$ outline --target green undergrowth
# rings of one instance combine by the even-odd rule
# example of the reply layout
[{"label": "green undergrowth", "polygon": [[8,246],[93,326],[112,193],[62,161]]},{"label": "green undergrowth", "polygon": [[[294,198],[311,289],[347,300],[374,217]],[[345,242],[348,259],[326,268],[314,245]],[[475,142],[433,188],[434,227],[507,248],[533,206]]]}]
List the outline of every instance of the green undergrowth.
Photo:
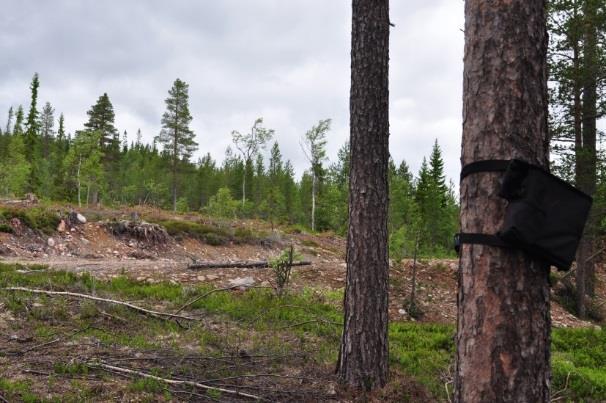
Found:
[{"label": "green undergrowth", "polygon": [[[220,327],[215,329],[198,322],[182,329],[176,323],[150,318],[123,307],[84,301],[67,303],[65,299],[0,291],[0,298],[7,308],[34,321],[33,333],[41,342],[69,332],[55,327],[54,322],[66,323],[76,317],[83,331],[74,337],[93,337],[105,346],[150,351],[169,347],[178,351],[184,343],[197,346],[202,354],[221,354],[228,347],[244,343],[255,351],[271,350],[275,353],[293,353],[304,345],[313,347],[316,361],[332,366],[336,360],[340,340],[342,313],[336,301],[342,299],[342,292],[309,289],[288,293],[279,298],[269,289],[252,289],[245,291],[212,292],[208,286],[193,287],[165,282],[152,284],[136,281],[123,276],[107,281],[96,281],[89,275],[39,269],[25,273],[17,273],[17,266],[0,264],[0,287],[19,286],[79,292],[133,302],[141,306],[173,312],[187,302],[201,296],[206,295],[186,308],[182,314],[212,319]],[[565,401],[598,401],[606,399],[606,331],[595,329],[554,329],[552,336],[552,392]],[[452,376],[454,357],[454,326],[446,325],[393,322],[389,329],[391,367],[421,384],[437,399],[446,399],[444,385]],[[113,329],[85,328],[103,314],[121,320]],[[0,388],[8,393],[16,393],[24,400],[26,384],[5,381],[0,381]],[[85,369],[69,363],[59,363],[54,369],[55,374],[81,374]],[[132,389],[156,393],[156,385],[142,382],[132,384]],[[36,298],[38,307],[32,310],[31,298]],[[74,304],[78,310],[74,316]]]},{"label": "green undergrowth", "polygon": [[0,232],[12,232],[13,230],[9,224],[11,219],[18,218],[22,224],[32,229],[41,231],[47,234],[51,234],[55,231],[60,220],[58,213],[49,209],[42,207],[23,208],[11,207],[0,207]]},{"label": "green undergrowth", "polygon": [[602,329],[583,329],[555,329],[552,335],[552,394],[560,390],[562,395],[574,401],[588,400],[593,401],[606,401],[606,331]]},{"label": "green undergrowth", "polygon": [[228,226],[223,226],[215,224],[207,224],[196,221],[172,220],[152,220],[151,221],[163,226],[172,237],[189,237],[197,239],[214,246],[224,245],[231,242],[236,243],[258,243],[267,237],[267,234],[249,229],[240,227],[234,229]]},{"label": "green undergrowth", "polygon": [[427,387],[434,396],[444,397],[444,382],[442,378],[447,375],[448,367],[452,363],[454,354],[454,329],[451,325],[428,324],[421,324],[406,322],[391,323],[389,330],[390,356],[390,362]]},{"label": "green undergrowth", "polygon": [[15,401],[32,402],[39,402],[40,400],[35,393],[32,392],[31,386],[31,382],[27,381],[22,381],[20,380],[16,381],[4,378],[0,378],[0,390],[5,399],[11,399],[7,401]]}]

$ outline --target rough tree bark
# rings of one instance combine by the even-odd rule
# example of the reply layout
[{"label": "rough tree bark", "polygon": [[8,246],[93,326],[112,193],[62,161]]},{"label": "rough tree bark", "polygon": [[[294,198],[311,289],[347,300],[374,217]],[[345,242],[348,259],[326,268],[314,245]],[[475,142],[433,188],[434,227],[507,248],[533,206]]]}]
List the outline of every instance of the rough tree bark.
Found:
[{"label": "rough tree bark", "polygon": [[387,179],[389,152],[388,148],[389,126],[388,100],[389,22],[389,0],[352,0],[352,12],[351,88],[350,93],[350,141],[351,149],[349,213],[349,223],[347,245],[347,272],[344,302],[344,328],[337,371],[341,382],[355,388],[370,390],[385,385],[388,375],[388,345],[387,334],[388,312],[388,260],[387,237],[388,181]]},{"label": "rough tree bark", "polygon": [[[548,268],[545,264],[531,259],[522,252],[481,245],[462,245],[458,292],[458,318],[456,343],[455,402],[549,402],[550,359],[550,326]],[[465,42],[463,108],[463,140],[461,161],[463,165],[480,160],[518,158],[543,167],[548,167],[546,59],[547,42],[545,0],[465,0]],[[460,186],[461,232],[495,234],[502,224],[506,202],[497,195],[501,173],[478,173],[465,177]]]}]

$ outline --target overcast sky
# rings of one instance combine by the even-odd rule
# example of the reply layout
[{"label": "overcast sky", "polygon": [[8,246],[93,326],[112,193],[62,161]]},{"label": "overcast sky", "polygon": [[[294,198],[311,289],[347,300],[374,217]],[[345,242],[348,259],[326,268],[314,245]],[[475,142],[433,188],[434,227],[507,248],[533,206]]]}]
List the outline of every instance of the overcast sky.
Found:
[{"label": "overcast sky", "polygon": [[[274,129],[284,157],[292,161],[299,175],[307,166],[299,146],[299,138],[320,119],[333,118],[333,126],[328,138],[328,156],[335,161],[337,151],[349,136],[348,111],[351,2],[347,0],[63,0],[46,1],[20,0],[4,2],[0,16],[0,123],[4,128],[9,107],[22,104],[27,112],[31,77],[36,72],[40,74],[39,108],[47,101],[64,114],[69,133],[81,129],[86,119],[86,112],[102,93],[107,92],[116,111],[116,125],[121,132],[127,130],[132,141],[139,127],[148,143],[158,134],[167,91],[177,77],[189,84],[192,123],[200,148],[198,155],[209,152],[220,162],[229,143],[231,130],[248,131],[256,117],[264,117],[266,127]],[[437,138],[442,148],[448,177],[456,178],[460,169],[461,107],[463,39],[463,0],[409,0],[391,2],[391,15],[390,84],[391,153],[396,161],[406,160],[415,173]]]}]

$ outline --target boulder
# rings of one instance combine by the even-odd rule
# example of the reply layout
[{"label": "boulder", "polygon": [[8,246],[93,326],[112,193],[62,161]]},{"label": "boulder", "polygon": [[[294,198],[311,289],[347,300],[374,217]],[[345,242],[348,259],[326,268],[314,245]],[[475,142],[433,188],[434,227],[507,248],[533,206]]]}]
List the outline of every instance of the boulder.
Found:
[{"label": "boulder", "polygon": [[255,281],[253,277],[244,277],[240,278],[237,278],[229,280],[229,282],[232,286],[236,287],[238,286],[244,288],[250,287],[254,285]]},{"label": "boulder", "polygon": [[57,227],[57,231],[61,233],[62,233],[66,232],[67,228],[67,226],[65,220],[61,219]]}]

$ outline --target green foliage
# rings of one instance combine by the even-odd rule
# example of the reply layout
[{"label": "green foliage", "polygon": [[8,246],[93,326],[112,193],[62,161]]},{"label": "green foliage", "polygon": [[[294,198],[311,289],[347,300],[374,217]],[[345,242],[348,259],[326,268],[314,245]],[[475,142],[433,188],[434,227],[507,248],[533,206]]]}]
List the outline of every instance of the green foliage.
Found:
[{"label": "green foliage", "polygon": [[235,130],[232,133],[232,140],[237,149],[241,154],[244,166],[241,176],[242,180],[242,202],[246,204],[246,194],[250,194],[249,188],[252,184],[253,168],[252,170],[253,161],[259,154],[260,149],[264,148],[267,142],[270,141],[274,134],[274,130],[263,127],[263,117],[256,119],[249,133],[243,134]]},{"label": "green foliage", "polygon": [[38,402],[42,400],[31,391],[31,381],[11,380],[3,378],[0,378],[0,389],[3,393],[2,394],[6,399],[10,399],[17,400],[30,403]]},{"label": "green foliage", "polygon": [[208,389],[206,393],[209,398],[214,399],[220,399],[222,395],[222,393],[220,390],[214,389]]},{"label": "green foliage", "polygon": [[116,146],[115,142],[118,132],[114,124],[115,116],[113,106],[107,93],[105,93],[100,96],[96,102],[87,112],[89,119],[84,125],[89,132],[98,132],[98,145],[105,150]]},{"label": "green foliage", "polygon": [[0,223],[0,232],[7,233],[11,234],[15,232],[14,231],[13,228],[9,225],[5,223]]},{"label": "green foliage", "polygon": [[65,164],[67,168],[67,176],[66,181],[74,182],[78,191],[78,202],[80,205],[83,189],[86,189],[87,199],[87,204],[89,200],[88,195],[92,192],[99,192],[105,188],[105,180],[102,161],[104,155],[100,143],[102,140],[102,132],[85,130],[77,132],[76,137],[66,157]]},{"label": "green foliage", "polygon": [[[336,161],[328,165],[326,150],[331,120],[319,120],[302,138],[303,149],[310,162],[309,169],[297,179],[291,162],[283,159],[279,144],[274,141],[268,159],[264,159],[261,151],[274,135],[274,131],[265,127],[262,118],[257,119],[246,133],[232,132],[232,138],[237,155],[228,147],[222,163],[218,163],[208,154],[194,162],[189,160],[197,146],[190,125],[192,118],[188,108],[188,85],[178,78],[170,89],[166,102],[166,110],[162,117],[162,131],[151,144],[142,144],[143,135],[139,130],[136,141],[129,145],[120,141],[120,132],[115,125],[115,111],[108,95],[104,92],[87,113],[89,117],[82,130],[77,130],[73,138],[65,132],[65,119],[61,113],[56,136],[53,123],[54,110],[50,103],[45,104],[36,127],[35,147],[31,150],[24,143],[25,115],[22,107],[11,113],[6,132],[0,135],[0,194],[18,196],[32,190],[40,197],[81,203],[100,203],[112,205],[148,205],[163,208],[172,207],[180,212],[201,211],[222,219],[259,218],[269,221],[272,226],[284,225],[303,232],[311,228],[312,204],[316,204],[313,220],[314,231],[332,231],[343,236],[347,233],[350,153],[349,144],[345,143],[339,150]],[[421,232],[420,250],[423,256],[450,256],[452,234],[456,232],[458,209],[457,200],[445,177],[441,151],[436,141],[421,171],[414,177],[404,160],[397,165],[390,160],[389,172],[390,190],[389,218],[390,250],[393,258],[399,258],[409,254],[415,234]],[[225,234],[209,234],[204,236],[207,243],[220,244],[225,242]],[[37,96],[32,82],[32,99]],[[236,240],[245,237],[229,234]]]},{"label": "green foliage", "polygon": [[183,197],[179,197],[176,204],[176,211],[180,213],[185,213],[189,211],[188,201],[187,198]]},{"label": "green foliage", "polygon": [[390,352],[390,362],[425,385],[436,396],[442,396],[444,387],[440,377],[453,361],[454,347],[454,330],[452,326],[444,325],[431,325],[408,323],[392,323],[389,328]]},{"label": "green foliage", "polygon": [[198,222],[179,220],[166,220],[155,222],[165,227],[170,236],[186,236],[198,239],[213,245],[218,245],[227,243],[231,236],[230,232],[220,227],[207,225]]},{"label": "green foliage", "polygon": [[181,162],[187,162],[193,153],[198,148],[198,144],[194,140],[195,136],[193,131],[189,127],[192,117],[189,111],[189,96],[188,92],[189,86],[183,81],[177,78],[174,82],[172,87],[169,91],[169,95],[165,102],[167,108],[161,120],[162,125],[162,129],[156,140],[163,145],[164,151],[170,160],[172,176],[172,191],[173,209],[177,210],[177,179],[178,169]]},{"label": "green foliage", "polygon": [[270,260],[269,263],[273,271],[274,283],[274,287],[276,292],[279,297],[283,295],[289,285],[293,261],[301,258],[300,255],[296,254],[292,246],[289,249],[283,250],[280,255]]},{"label": "green foliage", "polygon": [[160,381],[150,378],[141,378],[133,381],[130,385],[129,389],[134,392],[142,392],[157,393],[162,392],[165,388],[165,384]]},{"label": "green foliage", "polygon": [[[277,298],[273,292],[263,289],[252,289],[242,293],[220,292],[210,294],[192,304],[188,309],[204,311],[205,315],[220,315],[223,320],[231,320],[258,331],[284,332],[299,338],[310,337],[314,340],[320,359],[333,366],[336,359],[342,327],[342,312],[338,307],[342,299],[342,290],[327,292],[308,289],[296,293],[292,292]],[[552,392],[562,396],[564,401],[601,401],[606,399],[606,331],[598,329],[554,329],[552,333]],[[454,327],[445,325],[393,322],[389,325],[390,365],[425,386],[438,401],[446,398],[443,378],[454,361]],[[16,271],[17,266],[0,264],[0,288],[9,285],[71,290],[90,293],[93,287],[98,296],[107,295],[117,299],[168,304],[167,310],[176,309],[194,297],[208,293],[211,289],[207,286],[189,288],[166,282],[151,284],[120,277],[107,281],[93,281],[92,276],[55,271],[23,274]],[[128,318],[129,322],[144,320],[146,325],[134,326],[142,331],[132,334],[121,328],[112,333],[91,328],[81,333],[81,337],[94,337],[105,346],[127,346],[134,349],[159,348],[156,336],[160,334],[166,335],[181,331],[176,325],[143,317],[138,314],[125,310],[111,313]],[[36,399],[29,384],[0,378],[0,388],[6,398],[19,401],[32,401]],[[213,349],[223,345],[223,336],[208,328],[196,329],[196,337],[201,347]],[[71,361],[54,364],[54,372],[63,375],[85,375],[89,369],[80,363]],[[13,310],[32,297],[19,294],[1,292],[7,309]],[[140,380],[130,390],[158,393],[157,385],[153,382],[148,383]],[[38,327],[35,333],[38,338],[51,339],[56,335],[47,327]],[[61,299],[36,297],[43,304],[56,303]],[[27,313],[24,307],[18,311]]]},{"label": "green foliage", "polygon": [[83,363],[69,363],[57,362],[53,365],[53,369],[56,374],[65,375],[88,375],[88,366]]},{"label": "green foliage", "polygon": [[27,188],[28,180],[31,169],[31,164],[27,161],[24,141],[22,136],[19,135],[10,137],[7,152],[7,156],[0,163],[0,193],[7,195],[13,194],[19,196],[23,195]]},{"label": "green foliage", "polygon": [[13,218],[17,218],[26,226],[32,229],[41,231],[47,234],[53,233],[56,229],[60,219],[58,214],[42,207],[28,208],[10,208],[0,207],[0,222],[8,223]]},{"label": "green foliage", "polygon": [[596,329],[555,329],[552,334],[552,392],[560,391],[563,396],[571,401],[601,401],[606,399],[606,331]]},{"label": "green foliage", "polygon": [[211,197],[208,204],[207,210],[209,214],[216,217],[229,218],[235,218],[239,203],[232,198],[230,189],[225,187],[218,189],[217,194]]}]

